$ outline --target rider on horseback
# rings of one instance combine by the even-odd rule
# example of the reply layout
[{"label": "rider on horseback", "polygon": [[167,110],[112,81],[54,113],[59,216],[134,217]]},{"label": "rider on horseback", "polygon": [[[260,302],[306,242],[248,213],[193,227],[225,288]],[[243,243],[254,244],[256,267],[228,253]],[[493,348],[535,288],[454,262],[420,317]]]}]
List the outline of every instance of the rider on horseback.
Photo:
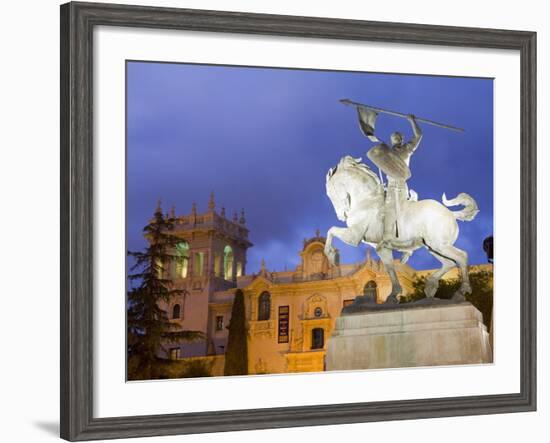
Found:
[{"label": "rider on horseback", "polygon": [[[369,106],[343,98],[342,103],[355,106],[358,112],[360,128],[364,135],[377,144],[366,155],[387,177],[387,185],[384,189],[382,182],[366,164],[348,155],[342,158],[336,167],[330,169],[326,178],[326,191],[335,209],[338,219],[346,222],[346,227],[333,226],[326,232],[325,253],[330,263],[334,265],[336,252],[332,244],[333,238],[338,238],[348,245],[357,246],[360,242],[377,245],[377,252],[387,271],[392,283],[392,289],[385,303],[396,303],[402,291],[394,264],[393,251],[403,251],[402,262],[406,261],[412,252],[424,246],[443,266],[428,276],[424,292],[429,299],[434,297],[442,276],[456,265],[460,269],[461,285],[452,298],[456,301],[463,301],[465,294],[472,292],[468,276],[468,253],[454,246],[459,234],[458,221],[472,221],[479,211],[477,204],[469,194],[462,193],[450,200],[443,194],[441,203],[433,199],[417,200],[416,194],[408,189],[407,182],[411,175],[409,167],[410,158],[420,144],[422,133],[416,120],[462,133],[463,129],[421,118]],[[415,136],[407,143],[403,143],[403,136],[396,132],[391,134],[391,148],[374,134],[375,121],[379,112],[408,118]],[[447,207],[463,205],[462,210],[451,210]]]},{"label": "rider on horseback", "polygon": [[412,155],[418,147],[422,137],[422,132],[416,121],[415,116],[411,114],[406,117],[411,124],[414,135],[412,139],[408,142],[404,143],[402,134],[398,132],[391,133],[391,148],[384,143],[379,144],[370,149],[366,156],[387,175],[387,185],[385,191],[384,222],[384,232],[382,241],[378,244],[377,249],[388,247],[399,237],[399,226],[398,222],[399,212],[402,203],[410,198],[407,182],[411,175],[409,168],[410,159]]}]

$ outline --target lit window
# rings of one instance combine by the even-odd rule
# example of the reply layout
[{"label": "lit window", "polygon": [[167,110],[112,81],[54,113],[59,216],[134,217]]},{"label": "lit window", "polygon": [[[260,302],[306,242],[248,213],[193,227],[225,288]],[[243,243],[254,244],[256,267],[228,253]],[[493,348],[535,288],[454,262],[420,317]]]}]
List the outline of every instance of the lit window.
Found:
[{"label": "lit window", "polygon": [[312,342],[311,349],[322,349],[324,346],[324,330],[321,328],[316,328],[312,329]]},{"label": "lit window", "polygon": [[224,249],[224,278],[227,280],[233,280],[233,252],[231,246],[227,245]]},{"label": "lit window", "polygon": [[216,316],[216,331],[220,331],[223,330],[224,326],[224,317],[222,316]]},{"label": "lit window", "polygon": [[179,319],[181,314],[181,308],[179,304],[175,304],[177,305],[174,305],[172,313],[172,318],[175,319]]},{"label": "lit window", "polygon": [[201,276],[203,275],[204,267],[204,256],[205,256],[204,252],[197,252],[194,254],[193,273],[196,276]]},{"label": "lit window", "polygon": [[269,292],[263,292],[260,296],[258,300],[258,321],[269,320],[270,316],[271,298]]},{"label": "lit window", "polygon": [[216,277],[220,277],[221,275],[221,257],[219,254],[215,254],[214,259],[214,274]]},{"label": "lit window", "polygon": [[176,245],[176,263],[175,270],[176,278],[186,278],[188,274],[189,256],[189,244],[186,242],[181,242]]},{"label": "lit window", "polygon": [[155,259],[155,263],[157,278],[162,279],[163,277],[164,271],[164,267],[162,261],[159,259]]},{"label": "lit window", "polygon": [[172,360],[176,360],[180,358],[181,352],[180,348],[171,348],[170,351],[170,359]]},{"label": "lit window", "polygon": [[236,269],[236,275],[237,277],[241,277],[243,274],[243,266],[241,262],[237,262]]}]

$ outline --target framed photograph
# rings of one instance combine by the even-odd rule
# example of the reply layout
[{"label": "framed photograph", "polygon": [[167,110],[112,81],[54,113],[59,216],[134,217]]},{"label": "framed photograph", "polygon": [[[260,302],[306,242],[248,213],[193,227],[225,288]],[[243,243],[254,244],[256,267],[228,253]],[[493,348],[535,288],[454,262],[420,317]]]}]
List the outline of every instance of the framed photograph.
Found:
[{"label": "framed photograph", "polygon": [[89,3],[68,3],[61,7],[61,437],[70,441],[530,411],[536,410],[536,34],[531,32]]}]

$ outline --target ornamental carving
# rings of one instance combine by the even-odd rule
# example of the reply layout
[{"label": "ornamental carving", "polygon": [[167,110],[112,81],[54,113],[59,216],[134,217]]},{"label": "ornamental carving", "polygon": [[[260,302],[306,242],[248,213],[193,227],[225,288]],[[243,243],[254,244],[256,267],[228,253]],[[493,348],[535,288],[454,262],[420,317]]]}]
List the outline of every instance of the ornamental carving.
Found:
[{"label": "ornamental carving", "polygon": [[304,320],[309,319],[321,318],[325,318],[329,316],[328,311],[328,305],[326,297],[319,294],[314,294],[307,299],[304,304]]}]

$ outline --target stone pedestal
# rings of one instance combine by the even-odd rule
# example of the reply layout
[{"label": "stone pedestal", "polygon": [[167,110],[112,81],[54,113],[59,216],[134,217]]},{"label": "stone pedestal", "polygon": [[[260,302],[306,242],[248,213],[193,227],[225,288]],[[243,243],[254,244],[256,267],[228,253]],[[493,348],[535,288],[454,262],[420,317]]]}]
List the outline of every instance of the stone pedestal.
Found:
[{"label": "stone pedestal", "polygon": [[482,321],[482,315],[472,304],[466,303],[440,305],[405,307],[398,305],[389,309],[381,309],[344,315],[336,319],[334,330],[327,344],[326,363],[326,370],[345,370],[467,364],[492,363],[492,353],[487,330]]}]

